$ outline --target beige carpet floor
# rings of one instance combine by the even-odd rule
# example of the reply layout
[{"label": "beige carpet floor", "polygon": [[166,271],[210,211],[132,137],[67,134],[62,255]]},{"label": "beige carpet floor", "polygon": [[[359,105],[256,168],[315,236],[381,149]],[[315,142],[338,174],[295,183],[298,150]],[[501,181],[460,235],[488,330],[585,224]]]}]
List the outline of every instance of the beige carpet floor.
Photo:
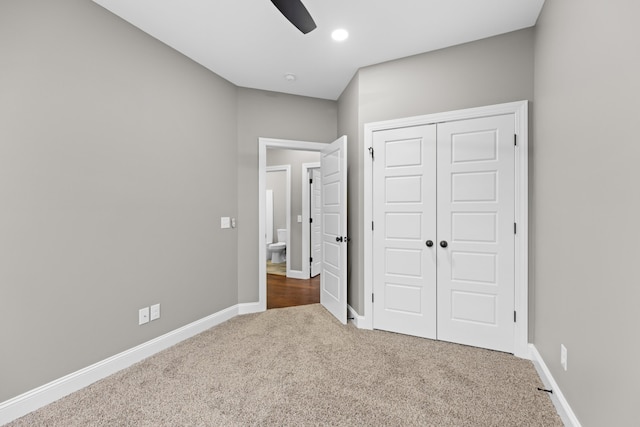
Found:
[{"label": "beige carpet floor", "polygon": [[318,304],[275,310],[237,317],[9,424],[15,426],[217,426],[277,425],[392,426],[563,426],[547,394],[536,389],[542,385],[531,362],[507,354],[385,332],[360,330],[351,325],[341,326]]}]

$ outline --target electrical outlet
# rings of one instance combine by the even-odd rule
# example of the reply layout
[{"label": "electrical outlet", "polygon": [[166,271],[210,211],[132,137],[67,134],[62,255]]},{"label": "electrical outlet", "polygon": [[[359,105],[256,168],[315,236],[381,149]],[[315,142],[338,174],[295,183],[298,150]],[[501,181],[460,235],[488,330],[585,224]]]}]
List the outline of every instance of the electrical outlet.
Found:
[{"label": "electrical outlet", "polygon": [[152,321],[160,318],[160,304],[155,304],[150,307],[150,320]]},{"label": "electrical outlet", "polygon": [[567,371],[567,349],[562,343],[561,345],[561,349],[560,362],[565,371]]},{"label": "electrical outlet", "polygon": [[146,307],[139,310],[139,325],[141,325],[149,322],[149,307]]}]

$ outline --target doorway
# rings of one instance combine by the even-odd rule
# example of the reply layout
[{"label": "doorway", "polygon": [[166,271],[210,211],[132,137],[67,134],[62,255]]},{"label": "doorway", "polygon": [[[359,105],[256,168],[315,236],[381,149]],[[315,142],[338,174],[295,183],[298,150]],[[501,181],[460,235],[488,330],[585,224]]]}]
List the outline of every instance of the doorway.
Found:
[{"label": "doorway", "polygon": [[291,230],[291,164],[268,166],[266,172],[266,198],[265,219],[267,251],[269,252],[267,258],[267,273],[289,277],[291,264],[291,251],[286,251],[290,246],[289,230]]},{"label": "doorway", "polygon": [[[320,169],[322,177],[320,181],[324,183],[318,190],[325,197],[321,197],[321,258],[321,272],[314,281],[319,281],[320,303],[340,321],[346,323],[347,308],[346,303],[346,245],[347,241],[346,218],[346,137],[342,137],[330,144],[299,141],[293,141],[259,138],[259,237],[259,305],[261,310],[267,309],[268,301],[266,265],[267,257],[267,246],[265,217],[266,197],[266,174],[269,150],[281,155],[285,150],[318,153],[320,157]],[[290,249],[296,248],[293,231],[297,226],[309,228],[310,216],[304,218],[302,205],[300,211],[291,212],[290,232],[287,245],[290,254],[287,258],[292,263],[287,268],[288,275],[287,280],[306,280],[303,264],[310,273],[311,267],[309,258],[296,261],[295,256],[298,252]],[[308,188],[308,178],[301,175],[300,179],[293,178],[292,183],[300,182],[302,189]],[[310,206],[305,203],[307,214],[310,215]],[[311,252],[309,244],[305,245],[307,252]]]},{"label": "doorway", "polygon": [[[299,164],[304,159],[311,159],[298,151],[297,155],[278,156],[279,159],[286,158],[290,163],[285,166],[290,170],[297,170],[301,165],[301,173],[302,241],[302,278],[292,278],[287,274],[283,264],[273,264],[267,256],[267,309],[287,307],[320,303],[320,270],[322,261],[321,257],[320,226],[320,186],[321,178],[319,161]],[[270,182],[269,175],[279,166],[267,166],[267,216],[266,229],[267,242],[273,241],[273,231],[278,229],[278,223],[283,224],[283,218],[277,219],[277,207],[274,212],[276,219],[275,224],[270,224],[269,218],[270,210],[270,200],[273,200],[273,189],[278,183]],[[267,150],[267,163],[272,164],[269,158],[273,150]],[[320,153],[311,152],[306,154],[316,155],[318,161]],[[287,212],[292,213],[290,205]],[[292,199],[290,194],[288,200]]]},{"label": "doorway", "polygon": [[309,275],[309,252],[308,232],[310,220],[309,199],[310,195],[308,174],[311,166],[320,167],[320,153],[316,152],[286,149],[267,149],[266,187],[266,217],[267,267],[267,309],[320,303],[320,277],[312,281]]}]

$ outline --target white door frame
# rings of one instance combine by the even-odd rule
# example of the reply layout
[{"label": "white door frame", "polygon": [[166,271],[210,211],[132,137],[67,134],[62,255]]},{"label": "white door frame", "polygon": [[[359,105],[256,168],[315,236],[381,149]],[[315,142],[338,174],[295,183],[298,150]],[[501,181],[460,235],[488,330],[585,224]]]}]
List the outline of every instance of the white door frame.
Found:
[{"label": "white door frame", "polygon": [[514,355],[523,358],[530,359],[530,353],[528,343],[528,179],[528,101],[516,102],[399,119],[364,124],[364,145],[362,154],[364,159],[364,220],[363,224],[364,248],[364,312],[358,322],[360,328],[373,329],[373,305],[371,300],[373,277],[373,254],[372,247],[373,237],[371,228],[373,217],[373,194],[372,165],[369,149],[373,144],[373,133],[382,130],[452,121],[506,114],[515,114],[515,132],[517,136],[515,175],[515,220],[517,224],[517,233],[515,237],[515,290],[514,307],[517,314],[517,321],[515,325],[514,348]]},{"label": "white door frame", "polygon": [[310,259],[310,227],[309,218],[311,217],[310,206],[311,195],[309,190],[309,173],[310,169],[320,168],[320,162],[316,162],[312,163],[303,163],[301,171],[302,179],[302,216],[303,220],[302,227],[302,257],[303,263],[302,274],[304,279],[310,279],[311,273],[310,264],[306,260]]},{"label": "white door frame", "polygon": [[[285,180],[286,184],[285,193],[285,207],[286,211],[285,216],[285,225],[287,230],[286,245],[286,277],[291,277],[290,246],[291,215],[291,165],[275,165],[273,166],[267,166],[265,173],[272,172],[285,172]],[[263,216],[266,211],[266,202],[265,204],[265,208],[261,210]],[[277,242],[277,230],[276,233],[273,237],[275,241],[274,243]],[[265,231],[265,240],[266,238],[266,229]],[[266,240],[265,242],[265,251],[266,249]],[[261,221],[265,221],[264,217]],[[265,189],[266,187],[266,180],[265,182]]]},{"label": "white door frame", "polygon": [[259,137],[259,169],[258,184],[259,206],[258,210],[259,214],[259,234],[258,238],[259,246],[259,311],[265,311],[267,306],[266,279],[266,249],[265,226],[266,192],[267,148],[284,149],[306,151],[319,152],[327,145],[323,143],[303,141],[264,138]]}]

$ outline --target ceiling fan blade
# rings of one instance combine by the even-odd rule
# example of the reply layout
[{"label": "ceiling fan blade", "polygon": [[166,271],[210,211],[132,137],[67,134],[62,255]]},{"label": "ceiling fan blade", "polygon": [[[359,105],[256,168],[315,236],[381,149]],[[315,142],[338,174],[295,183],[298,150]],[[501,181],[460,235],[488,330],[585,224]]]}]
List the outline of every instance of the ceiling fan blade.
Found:
[{"label": "ceiling fan blade", "polygon": [[285,17],[296,27],[303,33],[306,34],[310,32],[316,28],[316,24],[307,10],[301,1],[302,0],[271,0],[272,2]]}]

